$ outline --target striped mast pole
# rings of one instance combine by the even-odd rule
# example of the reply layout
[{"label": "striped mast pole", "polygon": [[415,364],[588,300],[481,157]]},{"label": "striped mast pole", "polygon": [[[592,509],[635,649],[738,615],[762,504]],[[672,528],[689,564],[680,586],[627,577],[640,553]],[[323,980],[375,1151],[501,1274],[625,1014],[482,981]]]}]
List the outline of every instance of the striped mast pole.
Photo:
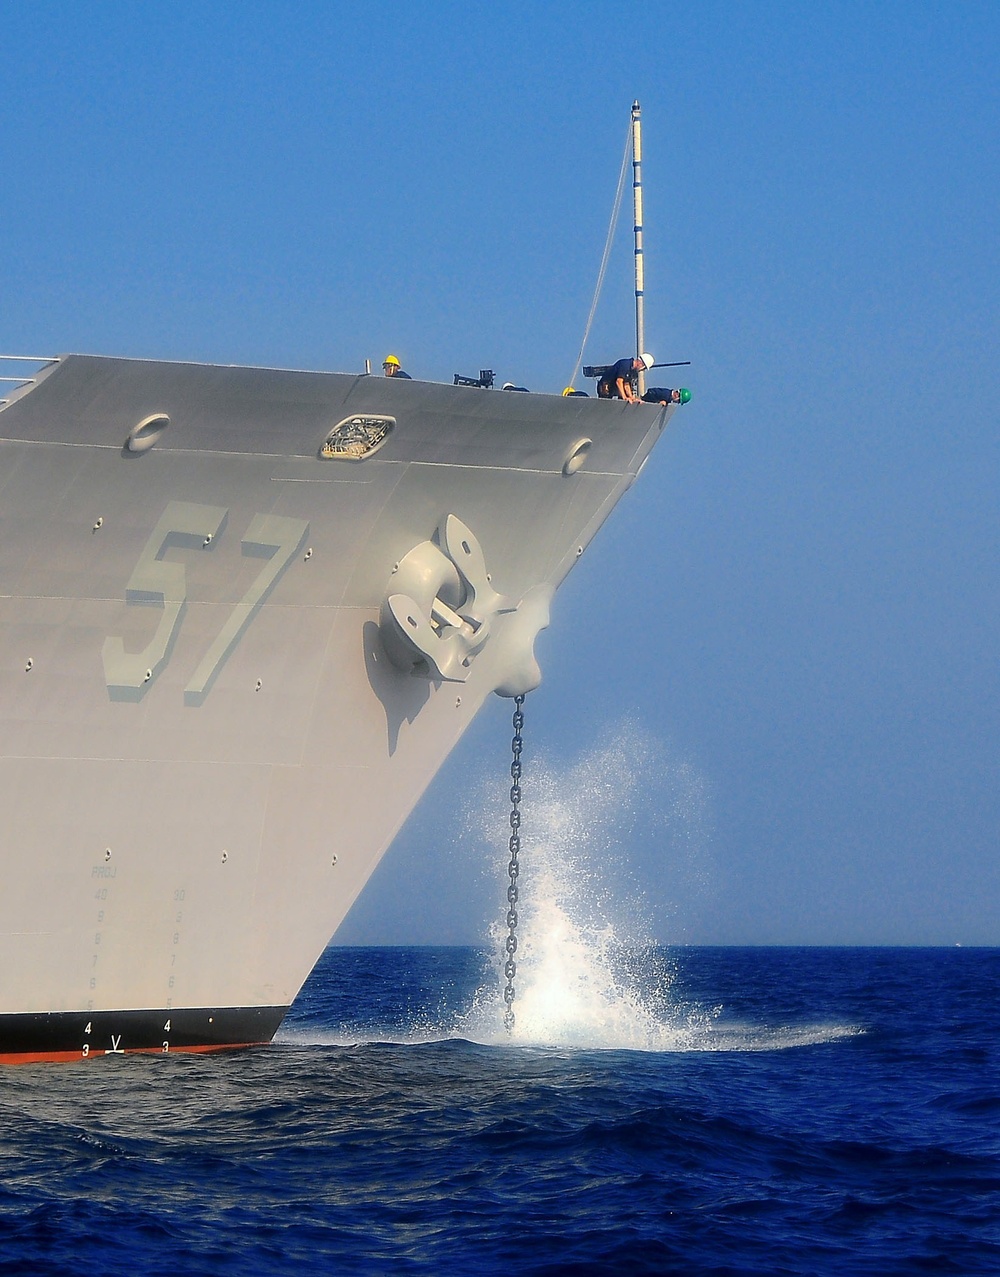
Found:
[{"label": "striped mast pole", "polygon": [[[644,324],[644,298],[642,188],[641,165],[641,108],[637,100],[632,103],[631,117],[632,127],[634,232],[636,330],[636,357],[640,358],[645,349]],[[645,367],[638,371],[638,386],[640,398],[645,392]]]}]

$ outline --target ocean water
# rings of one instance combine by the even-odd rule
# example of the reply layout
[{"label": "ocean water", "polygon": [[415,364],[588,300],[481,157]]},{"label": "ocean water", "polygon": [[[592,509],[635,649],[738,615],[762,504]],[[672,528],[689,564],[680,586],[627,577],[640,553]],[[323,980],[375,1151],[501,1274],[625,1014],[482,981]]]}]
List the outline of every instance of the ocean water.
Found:
[{"label": "ocean water", "polygon": [[113,1057],[66,1065],[26,1066],[0,1071],[0,1273],[367,1274],[825,1274],[1000,1273],[1000,950],[656,948],[562,937],[525,948],[513,1035],[503,1033],[497,962],[491,949],[329,948],[271,1047],[204,1057]]},{"label": "ocean water", "polygon": [[[130,1270],[147,1274],[686,1274],[1000,1274],[1000,949],[663,948],[642,939],[668,924],[642,892],[652,872],[660,901],[677,902],[711,884],[706,788],[695,771],[654,738],[625,723],[567,767],[531,757],[525,792],[515,1025],[505,1032],[500,953],[506,927],[483,922],[483,948],[328,948],[270,1047],[208,1056],[102,1057],[75,1064],[0,1068],[0,1274]],[[506,849],[497,832],[509,827],[506,787],[487,777],[471,794],[454,853],[467,870],[479,855],[487,918],[505,913]],[[654,869],[641,867],[641,847],[655,847]]]}]

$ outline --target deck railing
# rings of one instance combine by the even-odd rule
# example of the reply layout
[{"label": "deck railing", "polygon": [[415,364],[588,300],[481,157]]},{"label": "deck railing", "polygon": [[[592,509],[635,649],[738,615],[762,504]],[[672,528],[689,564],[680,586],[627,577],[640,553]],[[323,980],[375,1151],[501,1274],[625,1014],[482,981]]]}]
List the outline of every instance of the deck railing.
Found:
[{"label": "deck railing", "polygon": [[18,393],[35,382],[45,367],[58,361],[58,357],[38,357],[0,354],[0,361],[11,367],[14,373],[19,375],[0,375],[0,389],[10,386],[10,393],[4,397],[0,396],[0,412],[13,400],[18,397]]}]

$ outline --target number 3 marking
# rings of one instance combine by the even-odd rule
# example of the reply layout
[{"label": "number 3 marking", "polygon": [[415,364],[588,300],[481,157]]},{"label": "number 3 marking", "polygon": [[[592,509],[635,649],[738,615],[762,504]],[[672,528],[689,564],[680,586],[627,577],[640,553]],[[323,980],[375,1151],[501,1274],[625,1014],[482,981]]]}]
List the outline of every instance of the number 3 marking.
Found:
[{"label": "number 3 marking", "polygon": [[[126,653],[122,638],[111,636],[104,641],[102,655],[106,683],[111,700],[139,702],[168,661],[186,607],[186,576],[183,564],[165,561],[162,556],[171,546],[210,548],[226,526],[227,508],[175,501],[169,503],[154,529],[127,584],[125,593],[126,603],[161,607],[163,614],[151,641],[138,653]],[[309,525],[307,521],[270,515],[256,515],[242,540],[242,554],[265,557],[266,563],[203,658],[184,692],[185,705],[201,706],[216,677],[263,602],[308,535]]]}]

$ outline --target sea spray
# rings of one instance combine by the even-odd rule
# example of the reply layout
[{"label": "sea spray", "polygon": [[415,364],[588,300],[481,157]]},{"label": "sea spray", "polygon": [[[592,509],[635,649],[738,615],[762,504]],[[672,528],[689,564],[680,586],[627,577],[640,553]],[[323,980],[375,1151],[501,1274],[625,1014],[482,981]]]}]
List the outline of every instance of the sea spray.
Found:
[{"label": "sea spray", "polygon": [[[692,822],[703,826],[703,790],[689,765],[672,763],[664,746],[639,728],[625,724],[570,766],[559,768],[536,758],[525,767],[522,868],[519,913],[514,1042],[585,1047],[672,1050],[690,1048],[692,1034],[703,1032],[708,1016],[673,1000],[673,964],[652,942],[646,898],[629,863],[628,848],[639,826],[653,827],[662,844],[684,843],[689,852],[696,840]],[[501,996],[492,984],[482,989],[463,1027],[467,1035],[483,1040],[503,1037]],[[496,792],[482,796],[470,812],[470,828],[494,845],[503,832],[505,809]],[[490,931],[493,949],[500,954],[503,928],[499,920]],[[492,870],[502,862],[491,850]]]}]

